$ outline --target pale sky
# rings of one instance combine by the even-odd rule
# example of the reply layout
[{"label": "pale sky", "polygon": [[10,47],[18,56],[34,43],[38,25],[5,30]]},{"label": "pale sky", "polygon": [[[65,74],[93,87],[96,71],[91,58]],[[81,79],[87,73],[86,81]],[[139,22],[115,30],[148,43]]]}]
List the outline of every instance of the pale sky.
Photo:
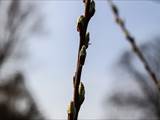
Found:
[{"label": "pale sky", "polygon": [[[47,30],[47,35],[35,36],[31,38],[28,44],[29,54],[29,58],[24,62],[25,67],[26,77],[28,77],[28,87],[33,91],[33,95],[36,100],[48,119],[63,119],[67,118],[67,111],[66,113],[67,106],[72,98],[73,91],[72,80],[73,75],[75,71],[77,57],[77,53],[79,41],[79,35],[76,29],[76,22],[78,17],[83,13],[84,7],[82,1],[74,0],[46,0],[44,1],[40,0],[36,0],[37,4],[41,6],[40,9],[44,15],[44,23]],[[90,20],[88,31],[90,32],[91,40],[91,44],[88,49],[86,61],[82,75],[82,80],[85,86],[86,92],[86,97],[85,101],[82,106],[79,114],[79,118],[93,119],[104,118],[105,114],[105,110],[103,102],[105,101],[105,95],[109,94],[109,90],[111,86],[112,76],[111,70],[113,65],[122,52],[127,49],[130,48],[129,44],[125,41],[124,37],[119,28],[115,23],[112,15],[109,6],[105,0],[96,0],[96,12],[94,17]],[[160,27],[159,23],[160,19],[160,4],[155,3],[148,0],[144,1],[134,1],[120,0],[115,2],[119,7],[121,16],[123,17],[131,33],[135,36],[139,43],[149,40],[155,36],[159,35]]]}]

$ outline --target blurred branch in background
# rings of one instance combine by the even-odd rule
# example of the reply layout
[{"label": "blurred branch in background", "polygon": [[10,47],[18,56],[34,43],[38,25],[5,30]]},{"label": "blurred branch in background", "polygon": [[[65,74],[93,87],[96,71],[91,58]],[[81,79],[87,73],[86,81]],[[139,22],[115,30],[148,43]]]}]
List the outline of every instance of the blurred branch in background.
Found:
[{"label": "blurred branch in background", "polygon": [[[9,60],[14,58],[16,53],[17,54],[21,53],[23,57],[25,53],[22,53],[23,49],[24,48],[17,49],[19,43],[23,43],[32,35],[36,32],[37,27],[41,27],[40,21],[40,17],[34,7],[35,7],[32,3],[24,1],[18,0],[11,0],[7,1],[0,1],[0,10],[1,8],[0,15],[0,68],[0,74],[1,75],[3,70],[5,65]],[[25,82],[24,77],[22,71],[18,71],[14,70],[16,71],[12,71],[12,75],[7,75],[9,74],[5,73],[6,76],[3,79],[0,75],[0,115],[0,119],[7,120],[36,120],[34,119],[42,120],[44,119],[41,113],[38,109],[34,100],[25,86]],[[15,64],[15,69],[21,66],[21,64]],[[19,59],[19,57],[15,59]]]},{"label": "blurred branch in background", "polygon": [[116,23],[119,25],[126,38],[126,39],[130,44],[132,48],[132,49],[141,61],[143,64],[146,70],[151,78],[155,83],[156,84],[158,89],[160,90],[159,82],[155,73],[154,73],[146,60],[146,59],[141,51],[138,46],[135,40],[135,39],[130,33],[126,27],[125,23],[121,17],[120,17],[118,8],[117,7],[111,0],[108,0],[108,2],[111,7],[113,14],[115,18]]},{"label": "blurred branch in background", "polygon": [[[109,102],[106,104],[111,103],[111,109],[116,108],[118,112],[116,113],[112,111],[113,116],[120,114],[121,117],[117,117],[116,119],[120,119],[122,118],[124,119],[131,111],[131,115],[127,118],[138,119],[160,119],[160,109],[159,96],[159,92],[156,88],[153,83],[149,78],[145,70],[141,69],[140,70],[140,66],[137,62],[138,59],[132,51],[127,51],[122,54],[116,65],[119,69],[120,72],[121,70],[121,79],[123,80],[117,81],[116,79],[116,83],[122,83],[119,87],[124,84],[126,83],[129,85],[126,92],[123,92],[123,90],[119,91],[118,90],[112,93],[112,94],[109,98]],[[148,63],[151,67],[151,68],[155,73],[155,74],[159,75],[160,69],[160,55],[159,57],[160,47],[159,48],[160,39],[158,38],[157,38],[145,43],[140,46],[140,48],[144,55]],[[138,92],[136,86],[134,83],[136,83],[139,85],[138,88]],[[136,112],[138,111],[139,112],[139,116],[138,118]],[[131,88],[135,88],[134,91],[130,91]],[[130,75],[127,78],[126,75]],[[160,78],[160,75],[156,77]],[[121,89],[117,87],[116,89]],[[127,110],[123,109],[126,108]],[[131,81],[133,80],[133,83],[132,82]],[[124,114],[121,113],[125,112],[124,113]],[[115,77],[118,78],[120,77]],[[122,115],[127,115],[125,116]]]},{"label": "blurred branch in background", "polygon": [[[111,119],[160,119],[160,115],[159,90],[160,90],[159,83],[160,75],[159,77],[160,67],[160,61],[159,63],[160,58],[159,54],[160,50],[159,44],[160,40],[159,38],[152,40],[152,42],[147,42],[140,46],[138,46],[135,39],[127,29],[124,21],[120,16],[118,8],[111,0],[107,0],[112,10],[113,15],[115,18],[116,23],[118,24],[125,36],[127,41],[129,42],[132,48],[132,53],[131,51],[127,51],[123,53],[119,60],[118,64],[115,65],[117,69],[120,74],[120,77],[114,70],[114,75],[118,76],[114,78],[118,80],[116,80],[113,89],[114,91],[110,96],[106,102],[108,109],[110,109],[112,116],[111,114]],[[141,68],[141,63],[143,63],[144,67],[144,69]],[[154,84],[155,82],[156,86]]]},{"label": "blurred branch in background", "polygon": [[0,104],[0,119],[5,120],[44,120],[44,119],[35,102],[31,95],[27,89],[25,85],[25,83],[23,75],[20,73],[15,73],[14,75],[9,78],[8,79],[8,80],[5,79],[3,83],[0,84],[0,97],[1,95]]},{"label": "blurred branch in background", "polygon": [[[12,53],[13,53],[14,49],[19,42],[24,43],[25,40],[29,38],[28,37],[36,32],[37,31],[32,31],[38,29],[37,27],[39,27],[40,30],[41,25],[40,16],[36,15],[36,11],[34,7],[31,3],[23,2],[20,0],[11,0],[9,1],[1,1],[1,9],[5,9],[6,10],[1,10],[1,14],[0,23],[1,27],[0,29],[1,33],[0,36],[0,66],[1,68],[3,64]],[[20,52],[21,50],[17,51]],[[2,8],[5,7],[7,8]]]}]

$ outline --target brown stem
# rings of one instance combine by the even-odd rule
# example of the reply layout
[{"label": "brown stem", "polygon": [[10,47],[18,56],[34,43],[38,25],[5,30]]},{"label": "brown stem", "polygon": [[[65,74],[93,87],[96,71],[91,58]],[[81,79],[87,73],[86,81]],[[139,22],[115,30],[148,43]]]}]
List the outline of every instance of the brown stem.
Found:
[{"label": "brown stem", "polygon": [[[93,15],[94,12],[93,12],[95,8],[93,7],[93,11],[91,12],[92,9],[89,7],[93,6],[94,5],[92,5],[94,1],[88,0],[83,0],[83,1],[85,5],[85,12],[83,17],[82,15],[83,20],[81,22],[80,20],[78,25],[80,25],[78,29],[79,34],[80,38],[78,53],[77,62],[76,70],[75,74],[73,78],[73,84],[74,82],[73,86],[74,86],[73,100],[75,111],[72,111],[74,110],[70,108],[71,111],[68,114],[68,120],[77,120],[78,118],[78,114],[82,103],[80,103],[79,88],[81,82],[81,78],[82,70],[85,60],[86,56],[86,50],[88,46],[88,45],[87,45],[86,44],[86,33],[88,25],[88,24],[90,20]],[[87,44],[90,44],[88,42]]]}]

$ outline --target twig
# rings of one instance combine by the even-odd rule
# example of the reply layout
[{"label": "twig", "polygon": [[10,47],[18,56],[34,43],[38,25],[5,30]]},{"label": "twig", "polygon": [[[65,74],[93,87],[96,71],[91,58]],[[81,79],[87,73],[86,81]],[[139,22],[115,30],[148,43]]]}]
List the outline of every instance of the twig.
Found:
[{"label": "twig", "polygon": [[108,2],[112,10],[113,14],[115,18],[116,23],[119,25],[127,40],[130,44],[135,54],[136,54],[143,64],[146,70],[154,82],[157,86],[160,91],[159,81],[158,83],[158,77],[157,79],[156,75],[152,70],[144,56],[139,47],[137,46],[135,38],[132,36],[126,27],[124,20],[120,17],[118,7],[110,0],[108,0]]},{"label": "twig", "polygon": [[73,101],[71,101],[67,111],[68,113],[68,120],[77,120],[78,118],[78,114],[81,106],[85,98],[85,89],[83,83],[81,81],[81,75],[83,66],[85,62],[86,54],[87,53],[86,50],[88,48],[89,42],[89,33],[86,33],[88,24],[92,16],[94,15],[95,11],[95,2],[92,0],[83,0],[85,7],[85,11],[84,15],[81,15],[78,21],[77,26],[77,31],[79,32],[80,38],[79,48],[78,52],[77,65],[76,71],[74,76],[73,77],[73,82],[74,90],[73,97]]}]

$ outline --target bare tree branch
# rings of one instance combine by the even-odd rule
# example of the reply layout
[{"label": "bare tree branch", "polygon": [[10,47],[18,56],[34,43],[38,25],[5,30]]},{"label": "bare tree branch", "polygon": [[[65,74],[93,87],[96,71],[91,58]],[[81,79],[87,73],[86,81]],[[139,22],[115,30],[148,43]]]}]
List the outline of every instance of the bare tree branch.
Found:
[{"label": "bare tree branch", "polygon": [[81,76],[83,65],[84,65],[87,52],[86,49],[88,48],[89,42],[89,33],[85,33],[87,32],[87,27],[90,20],[93,15],[94,15],[95,11],[95,2],[92,0],[83,0],[85,7],[85,11],[84,15],[81,15],[78,21],[77,26],[77,31],[79,32],[80,38],[79,48],[78,52],[77,65],[76,71],[74,76],[73,77],[74,92],[73,97],[73,101],[71,101],[68,110],[68,120],[77,120],[78,118],[78,114],[81,106],[85,98],[85,89],[83,83],[81,81]]},{"label": "bare tree branch", "polygon": [[160,86],[156,75],[152,70],[145,58],[143,54],[139,48],[135,40],[135,39],[130,33],[126,27],[124,22],[122,18],[120,17],[118,8],[117,7],[111,0],[108,0],[108,2],[111,7],[113,14],[115,18],[116,23],[119,25],[127,40],[130,44],[132,48],[132,49],[141,61],[143,64],[146,70],[150,76],[151,78],[155,83],[159,90],[160,90]]}]

